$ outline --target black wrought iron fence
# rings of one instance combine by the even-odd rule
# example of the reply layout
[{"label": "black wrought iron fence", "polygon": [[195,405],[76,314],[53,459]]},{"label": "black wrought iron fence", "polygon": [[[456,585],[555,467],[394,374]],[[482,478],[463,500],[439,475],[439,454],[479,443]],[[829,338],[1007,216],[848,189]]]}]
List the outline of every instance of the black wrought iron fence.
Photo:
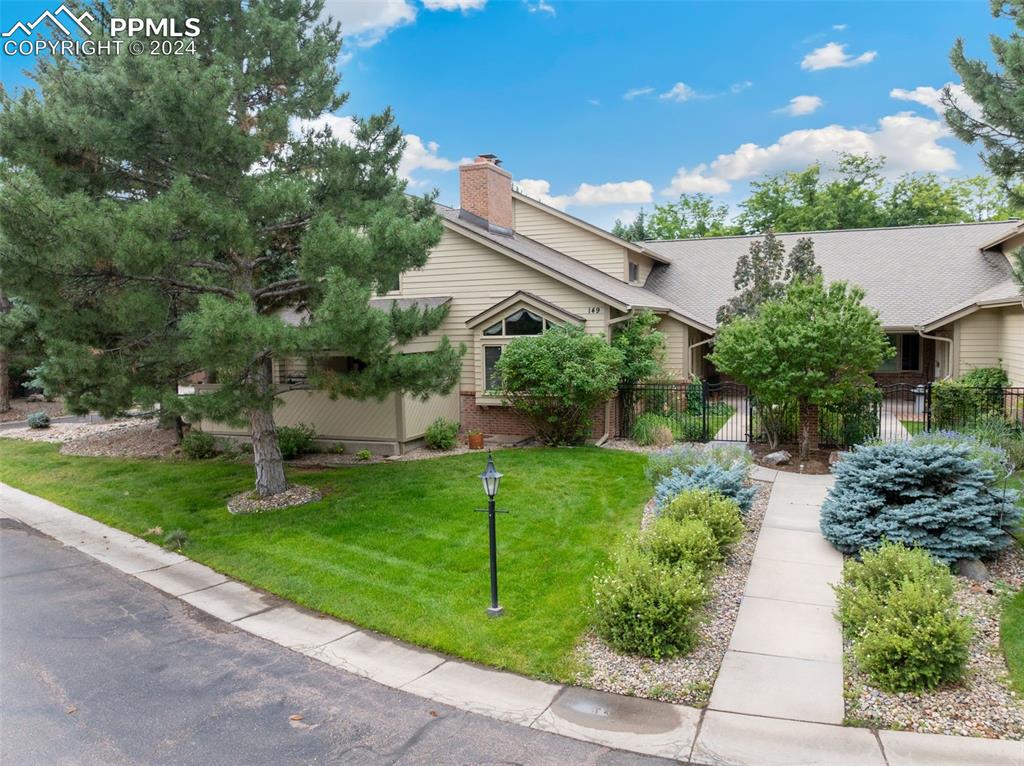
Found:
[{"label": "black wrought iron fence", "polygon": [[672,437],[675,441],[708,441],[713,440],[748,441],[750,417],[749,398],[745,387],[735,383],[711,383],[707,381],[696,380],[688,382],[661,382],[641,383],[620,387],[618,435],[653,443],[658,432]]}]

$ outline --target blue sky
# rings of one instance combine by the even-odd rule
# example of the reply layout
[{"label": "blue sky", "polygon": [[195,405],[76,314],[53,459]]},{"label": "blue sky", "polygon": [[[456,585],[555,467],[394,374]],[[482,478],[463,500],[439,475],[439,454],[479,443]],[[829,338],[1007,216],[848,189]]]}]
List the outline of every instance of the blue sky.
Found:
[{"label": "blue sky", "polygon": [[[979,172],[976,150],[952,139],[933,107],[936,89],[956,80],[947,58],[955,37],[964,36],[970,54],[989,59],[988,34],[1007,34],[1011,24],[990,17],[987,3],[563,2],[559,0],[401,0],[374,2],[328,1],[328,9],[348,30],[342,74],[351,99],[333,123],[344,133],[347,117],[393,106],[410,143],[403,169],[418,191],[438,187],[443,202],[457,203],[457,162],[480,152],[498,153],[524,190],[602,226],[685,192],[706,191],[733,205],[744,197],[750,180],[771,172],[802,167],[817,158],[829,163],[841,149],[887,154],[893,172],[930,171],[953,176]],[[0,20],[6,30],[10,18],[60,4],[3,2]],[[22,80],[7,60],[2,75],[9,87]]]}]

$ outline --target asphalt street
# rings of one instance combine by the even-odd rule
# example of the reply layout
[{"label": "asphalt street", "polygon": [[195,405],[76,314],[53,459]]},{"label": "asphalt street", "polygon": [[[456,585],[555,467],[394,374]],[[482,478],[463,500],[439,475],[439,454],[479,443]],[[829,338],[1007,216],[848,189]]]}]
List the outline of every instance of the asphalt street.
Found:
[{"label": "asphalt street", "polygon": [[246,764],[628,764],[651,764],[667,762],[612,750],[460,711],[359,678],[238,630],[11,519],[0,519],[0,763],[13,766],[73,764]]}]

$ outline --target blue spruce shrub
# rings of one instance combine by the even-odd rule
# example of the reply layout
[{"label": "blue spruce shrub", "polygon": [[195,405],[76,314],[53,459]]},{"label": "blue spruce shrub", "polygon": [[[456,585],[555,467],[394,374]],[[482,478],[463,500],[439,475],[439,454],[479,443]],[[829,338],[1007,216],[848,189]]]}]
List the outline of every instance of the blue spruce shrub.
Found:
[{"label": "blue spruce shrub", "polygon": [[746,485],[749,465],[740,461],[736,461],[726,467],[717,463],[706,463],[695,465],[691,471],[685,473],[676,468],[658,482],[655,491],[655,509],[658,513],[681,493],[688,490],[699,489],[710,490],[735,501],[743,513],[748,512],[752,504],[757,491],[756,487]]},{"label": "blue spruce shrub", "polygon": [[994,473],[972,455],[972,446],[967,444],[926,444],[890,443],[862,446],[847,454],[834,468],[836,481],[822,507],[820,524],[823,535],[838,549],[848,554],[875,548],[886,540],[926,549],[944,563],[989,556],[1008,545],[1012,539],[1009,532],[1019,524],[1022,509],[1015,504],[1017,492],[996,487]]}]

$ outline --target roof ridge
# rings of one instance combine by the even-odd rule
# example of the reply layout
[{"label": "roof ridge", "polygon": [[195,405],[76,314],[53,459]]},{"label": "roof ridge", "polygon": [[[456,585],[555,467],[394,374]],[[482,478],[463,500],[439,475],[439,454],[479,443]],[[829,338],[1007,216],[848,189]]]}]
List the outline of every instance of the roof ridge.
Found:
[{"label": "roof ridge", "polygon": [[[905,230],[910,229],[979,226],[1002,224],[1023,223],[1024,219],[1012,218],[998,221],[976,221],[935,224],[916,224],[900,226],[862,227],[855,228],[810,230],[779,232],[775,232],[775,236],[787,236],[875,231]],[[643,240],[644,244],[655,244],[671,242],[701,241],[735,239],[763,238],[767,233],[759,234],[744,234]]]}]

